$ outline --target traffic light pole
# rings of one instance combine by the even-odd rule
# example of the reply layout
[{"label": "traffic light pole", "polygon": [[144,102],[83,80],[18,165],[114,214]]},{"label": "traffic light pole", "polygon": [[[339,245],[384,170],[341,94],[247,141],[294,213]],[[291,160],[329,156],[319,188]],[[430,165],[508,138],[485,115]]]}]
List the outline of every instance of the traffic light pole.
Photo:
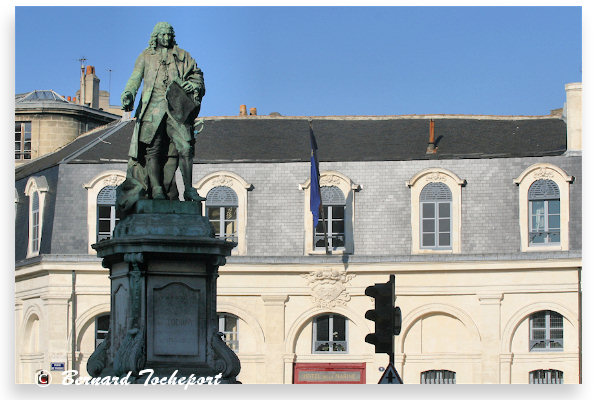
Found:
[{"label": "traffic light pole", "polygon": [[[395,351],[395,336],[392,336],[391,347],[391,353],[389,353],[389,363],[394,366],[394,362],[395,358],[394,359]],[[392,304],[394,307],[395,303],[395,275],[391,273],[390,278],[391,286]]]}]

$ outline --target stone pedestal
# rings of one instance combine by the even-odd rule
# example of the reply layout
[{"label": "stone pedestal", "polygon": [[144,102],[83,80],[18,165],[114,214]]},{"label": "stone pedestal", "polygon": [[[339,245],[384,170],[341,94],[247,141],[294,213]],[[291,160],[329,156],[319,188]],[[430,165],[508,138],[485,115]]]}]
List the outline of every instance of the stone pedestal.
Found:
[{"label": "stone pedestal", "polygon": [[[216,310],[216,296],[218,267],[225,264],[228,255],[236,244],[217,239],[207,218],[201,216],[201,203],[161,200],[142,200],[136,203],[134,212],[119,222],[111,239],[102,241],[92,246],[103,260],[103,267],[110,269],[111,289],[111,323],[108,338],[97,348],[88,361],[87,369],[91,376],[125,376],[131,370],[133,380],[143,369],[153,369],[156,377],[170,377],[176,369],[178,377],[221,375],[220,383],[235,383],[240,369],[239,359],[219,337]],[[143,381],[147,378],[146,374],[136,380]]]}]

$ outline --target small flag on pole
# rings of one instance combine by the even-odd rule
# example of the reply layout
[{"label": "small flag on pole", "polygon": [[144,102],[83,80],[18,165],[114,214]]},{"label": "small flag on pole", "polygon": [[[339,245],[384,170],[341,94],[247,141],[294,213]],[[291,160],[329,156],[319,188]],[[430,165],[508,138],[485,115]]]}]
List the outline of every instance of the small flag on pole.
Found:
[{"label": "small flag on pole", "polygon": [[317,155],[317,145],[312,126],[312,121],[309,121],[311,150],[311,173],[310,196],[310,207],[313,217],[313,227],[317,226],[319,218],[321,206],[320,178],[318,158]]}]

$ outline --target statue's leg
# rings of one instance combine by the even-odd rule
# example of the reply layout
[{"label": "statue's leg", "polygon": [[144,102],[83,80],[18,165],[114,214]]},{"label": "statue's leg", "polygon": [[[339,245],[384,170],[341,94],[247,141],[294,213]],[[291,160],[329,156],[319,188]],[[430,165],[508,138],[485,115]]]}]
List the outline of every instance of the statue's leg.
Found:
[{"label": "statue's leg", "polygon": [[180,125],[170,119],[167,120],[167,131],[179,154],[179,166],[184,184],[184,201],[202,201],[206,200],[205,198],[200,196],[192,185],[193,164],[194,148],[194,140],[188,140],[186,139],[191,136],[182,134],[191,127]]},{"label": "statue's leg", "polygon": [[163,184],[166,194],[169,200],[179,200],[179,194],[176,183],[175,175],[178,165],[179,158],[175,146],[171,141],[168,148],[169,148],[163,170],[163,175],[164,179]]},{"label": "statue's leg", "polygon": [[148,175],[148,179],[151,187],[153,199],[162,200],[166,198],[162,185],[162,166],[160,160],[161,156],[163,156],[164,138],[165,134],[164,127],[164,121],[159,127],[152,141],[146,151],[146,170]]}]

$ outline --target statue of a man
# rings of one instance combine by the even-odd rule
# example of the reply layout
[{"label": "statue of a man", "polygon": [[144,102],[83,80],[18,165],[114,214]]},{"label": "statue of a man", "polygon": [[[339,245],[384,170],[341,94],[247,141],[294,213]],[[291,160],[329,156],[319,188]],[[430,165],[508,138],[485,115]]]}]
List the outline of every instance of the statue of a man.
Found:
[{"label": "statue of a man", "polygon": [[121,211],[128,211],[138,199],[146,198],[175,200],[179,197],[174,178],[178,165],[181,172],[185,189],[183,195],[185,201],[204,201],[192,185],[192,172],[195,141],[193,131],[194,120],[198,115],[202,98],[205,92],[203,74],[190,54],[176,45],[173,27],[168,22],[159,22],[154,27],[148,46],[137,58],[133,72],[125,87],[121,97],[122,107],[127,112],[133,110],[134,99],[143,79],[144,82],[140,103],[136,111],[136,122],[130,145],[127,179],[117,190],[117,203]]}]

